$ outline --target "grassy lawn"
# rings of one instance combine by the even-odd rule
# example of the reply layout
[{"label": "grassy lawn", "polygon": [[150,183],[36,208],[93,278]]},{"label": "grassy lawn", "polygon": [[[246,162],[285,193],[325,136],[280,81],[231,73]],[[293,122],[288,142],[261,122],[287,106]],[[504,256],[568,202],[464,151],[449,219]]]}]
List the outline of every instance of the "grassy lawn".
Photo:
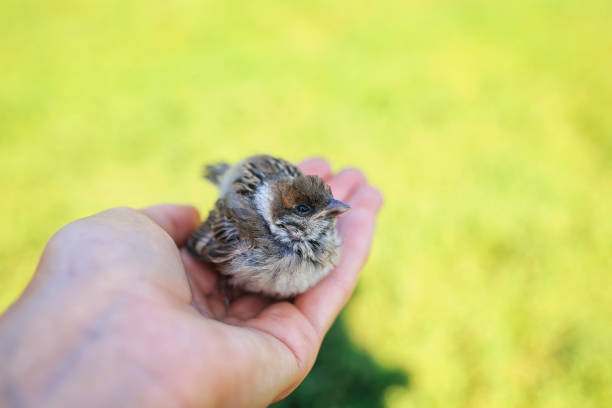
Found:
[{"label": "grassy lawn", "polygon": [[610,407],[612,403],[612,7],[610,0],[493,2],[484,0],[382,1],[137,1],[3,0],[0,4],[0,187],[0,311],[7,307],[27,284],[46,240],[64,223],[115,205],[142,206],[159,202],[191,202],[206,212],[216,198],[214,189],[199,179],[201,163],[237,159],[259,151],[297,161],[312,154],[327,156],[335,166],[361,166],[386,197],[372,255],[346,314],[346,330],[356,345],[382,366],[399,368],[411,376],[410,386],[388,387],[383,398],[388,407]]}]

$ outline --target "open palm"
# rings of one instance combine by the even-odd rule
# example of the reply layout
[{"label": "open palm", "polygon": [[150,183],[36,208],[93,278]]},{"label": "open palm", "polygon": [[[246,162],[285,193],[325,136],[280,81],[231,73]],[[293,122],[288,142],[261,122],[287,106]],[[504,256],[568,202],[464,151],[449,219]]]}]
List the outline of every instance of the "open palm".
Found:
[{"label": "open palm", "polygon": [[381,198],[377,190],[367,184],[363,173],[350,168],[332,176],[327,161],[312,158],[300,166],[305,173],[319,175],[329,183],[336,198],[349,203],[353,209],[339,218],[338,227],[343,240],[341,261],[334,271],[313,288],[292,301],[274,301],[251,293],[238,297],[226,308],[219,296],[210,296],[217,286],[218,275],[211,267],[192,258],[182,246],[199,221],[199,213],[191,206],[161,205],[142,210],[112,209],[72,223],[58,232],[48,243],[35,276],[24,294],[0,321],[0,355],[9,357],[0,381],[10,381],[13,386],[10,398],[28,405],[65,406],[264,406],[287,395],[301,382],[312,366],[324,335],[352,292],[360,270],[367,257]]}]

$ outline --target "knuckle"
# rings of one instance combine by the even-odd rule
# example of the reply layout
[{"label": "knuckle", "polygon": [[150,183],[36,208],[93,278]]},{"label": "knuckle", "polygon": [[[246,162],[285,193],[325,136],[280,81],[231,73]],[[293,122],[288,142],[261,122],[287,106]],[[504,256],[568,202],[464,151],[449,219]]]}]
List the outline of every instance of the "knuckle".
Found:
[{"label": "knuckle", "polygon": [[126,206],[118,206],[120,207],[115,207],[101,212],[99,215],[103,215],[113,217],[123,218],[128,217],[133,217],[138,212],[134,209]]},{"label": "knuckle", "polygon": [[381,191],[377,188],[373,186],[369,185],[367,186],[366,187],[366,193],[370,198],[370,200],[373,206],[377,209],[381,207],[383,205],[384,201],[384,197]]},{"label": "knuckle", "polygon": [[377,212],[383,204],[384,200],[383,196],[380,190],[370,185],[367,185],[360,188],[356,193],[353,198],[353,200],[350,204],[356,207],[362,207],[367,209],[370,211]]},{"label": "knuckle", "polygon": [[338,174],[339,176],[342,175],[346,177],[349,177],[357,179],[361,181],[365,181],[366,177],[364,173],[361,169],[354,167],[349,167],[342,169]]}]

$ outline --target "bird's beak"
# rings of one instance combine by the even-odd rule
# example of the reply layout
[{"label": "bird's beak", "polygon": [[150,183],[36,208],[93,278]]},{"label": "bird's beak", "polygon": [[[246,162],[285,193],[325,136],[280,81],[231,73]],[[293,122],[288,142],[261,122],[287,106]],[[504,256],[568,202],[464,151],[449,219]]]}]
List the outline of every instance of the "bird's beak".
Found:
[{"label": "bird's beak", "polygon": [[328,217],[334,217],[339,215],[345,212],[351,208],[350,205],[338,200],[332,198],[327,205],[321,212],[321,215]]}]

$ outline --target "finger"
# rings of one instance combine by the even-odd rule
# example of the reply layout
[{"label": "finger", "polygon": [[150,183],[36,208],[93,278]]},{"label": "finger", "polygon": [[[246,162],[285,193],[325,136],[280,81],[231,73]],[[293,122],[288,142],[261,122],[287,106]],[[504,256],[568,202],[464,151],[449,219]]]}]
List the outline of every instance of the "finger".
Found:
[{"label": "finger", "polygon": [[191,296],[191,300],[190,304],[203,316],[209,318],[214,318],[215,316],[213,312],[212,312],[205,295],[201,292],[194,282],[192,276],[186,273],[187,280],[189,285]]},{"label": "finger", "polygon": [[329,164],[324,158],[317,157],[307,159],[299,164],[298,165],[301,171],[308,175],[315,175],[320,177],[324,180],[330,179],[331,173],[331,169]]},{"label": "finger", "polygon": [[141,211],[166,231],[172,238],[179,247],[187,240],[190,233],[193,232],[199,223],[200,219],[198,211],[192,205],[183,205],[161,204],[142,209]]},{"label": "finger", "polygon": [[374,213],[378,213],[382,206],[384,200],[380,190],[370,185],[366,184],[356,189],[347,201],[354,208],[359,208],[368,210]]},{"label": "finger", "polygon": [[352,209],[346,213],[339,222],[339,228],[343,241],[341,259],[338,265],[329,275],[307,292],[297,297],[295,304],[311,323],[319,335],[324,336],[331,324],[354,290],[359,274],[368,256],[375,227],[376,216],[382,203],[382,196],[378,190],[367,185],[358,188],[352,196],[347,200]]},{"label": "finger", "polygon": [[256,317],[252,319],[235,322],[237,324],[252,328],[272,336],[288,349],[292,354],[296,364],[283,364],[281,368],[292,370],[291,374],[282,376],[290,381],[285,388],[274,401],[282,399],[298,386],[313,366],[317,352],[321,344],[322,338],[303,314],[296,306],[288,302],[284,301],[271,304],[262,310]]},{"label": "finger", "polygon": [[181,256],[191,289],[191,303],[203,316],[218,319],[224,318],[226,314],[226,309],[224,295],[219,288],[219,274],[208,264],[202,263],[189,254],[184,247],[181,251]]},{"label": "finger", "polygon": [[217,272],[213,270],[210,266],[199,261],[189,254],[187,250],[183,248],[181,251],[181,256],[186,273],[192,278],[193,282],[199,291],[204,295],[208,295],[214,292],[217,286],[218,276]]},{"label": "finger", "polygon": [[360,170],[352,168],[347,168],[342,170],[333,177],[329,179],[328,183],[332,190],[334,198],[345,202],[358,187],[366,184],[366,177]]},{"label": "finger", "polygon": [[271,303],[271,299],[258,295],[249,294],[243,296],[232,302],[227,312],[228,316],[237,318],[243,320],[254,318],[257,315],[266,307]]},{"label": "finger", "polygon": [[214,318],[218,320],[222,320],[226,318],[227,311],[226,302],[221,293],[216,292],[212,295],[206,296],[206,300],[209,307],[212,313]]}]

